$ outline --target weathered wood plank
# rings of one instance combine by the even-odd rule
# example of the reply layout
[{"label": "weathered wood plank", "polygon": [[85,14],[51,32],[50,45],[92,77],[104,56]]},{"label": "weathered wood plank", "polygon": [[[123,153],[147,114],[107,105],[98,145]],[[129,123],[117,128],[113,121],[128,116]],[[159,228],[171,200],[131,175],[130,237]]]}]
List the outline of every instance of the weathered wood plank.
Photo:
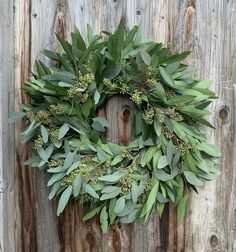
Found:
[{"label": "weathered wood plank", "polygon": [[[45,58],[40,51],[44,48],[50,50],[54,50],[58,47],[55,37],[55,33],[60,33],[63,37],[66,27],[64,21],[64,7],[60,1],[55,1],[45,0],[43,1],[32,1],[30,14],[31,30],[31,64],[30,68],[34,70],[34,63],[35,59],[39,59],[45,62]],[[61,245],[60,238],[58,234],[58,225],[59,221],[56,215],[57,201],[48,201],[49,188],[47,188],[47,184],[48,176],[37,170],[35,183],[36,193],[36,217],[37,247],[37,251],[60,251]],[[46,63],[50,64],[50,60],[46,60]]]},{"label": "weathered wood plank", "polygon": [[11,137],[14,135],[14,128],[11,124],[10,128],[7,121],[9,111],[15,110],[14,91],[14,44],[13,35],[14,37],[13,28],[14,17],[13,10],[13,0],[6,1],[0,1],[0,32],[1,36],[0,45],[0,251],[7,251],[7,249],[13,252],[15,248],[14,231],[14,161],[14,138]]},{"label": "weathered wood plank", "polygon": [[[199,191],[199,195],[193,194],[189,211],[189,216],[185,223],[183,246],[176,251],[220,251],[235,251],[236,243],[235,234],[236,180],[235,135],[235,102],[234,89],[236,81],[235,67],[236,37],[235,23],[236,19],[235,10],[236,5],[235,1],[176,1],[170,8],[169,24],[170,30],[169,43],[173,51],[180,50],[191,50],[192,54],[188,59],[188,63],[197,66],[199,69],[198,76],[207,79],[213,79],[215,83],[212,88],[220,98],[209,108],[213,113],[210,119],[216,127],[216,131],[210,130],[208,132],[209,140],[219,146],[222,151],[222,157],[220,161],[222,168],[222,175],[215,181],[207,183],[205,187]],[[169,247],[170,251],[176,248],[169,243]],[[183,231],[178,229],[178,236]],[[171,234],[171,227],[168,232]]]},{"label": "weathered wood plank", "polygon": [[[236,91],[235,57],[236,39],[235,20],[236,3],[232,0],[207,1],[181,0],[177,1],[165,0],[152,1],[122,0],[109,0],[93,1],[78,0],[38,1],[34,0],[20,1],[8,0],[0,4],[0,24],[2,37],[0,47],[0,95],[1,99],[0,120],[0,203],[1,220],[0,224],[4,231],[0,227],[0,251],[188,251],[236,251],[236,207],[235,140],[235,122]],[[218,129],[214,132],[209,130],[209,139],[222,148],[222,176],[215,182],[208,183],[197,195],[193,194],[188,219],[184,222],[177,224],[176,211],[173,207],[167,207],[165,214],[160,222],[155,215],[146,226],[136,224],[125,227],[113,227],[108,235],[102,235],[97,221],[81,222],[82,213],[74,201],[59,220],[55,215],[56,202],[47,201],[46,176],[22,165],[22,161],[28,157],[27,148],[19,144],[19,131],[25,125],[17,123],[16,136],[14,140],[14,127],[7,124],[8,112],[15,110],[16,103],[27,100],[21,92],[21,85],[33,67],[33,62],[39,55],[41,48],[56,48],[54,31],[67,39],[75,23],[85,37],[86,31],[86,24],[90,23],[96,32],[103,30],[114,31],[123,16],[128,30],[135,24],[140,24],[143,38],[149,37],[168,44],[173,51],[193,50],[187,62],[199,66],[198,76],[216,81],[213,87],[220,98],[211,108],[214,113],[211,119]],[[132,134],[129,126],[125,138],[123,128],[116,129],[116,123],[108,135],[112,141],[126,143],[127,136]],[[116,108],[125,105],[127,101],[113,100],[113,104],[117,104]],[[107,108],[106,113],[107,117],[114,118],[114,110]]]}]

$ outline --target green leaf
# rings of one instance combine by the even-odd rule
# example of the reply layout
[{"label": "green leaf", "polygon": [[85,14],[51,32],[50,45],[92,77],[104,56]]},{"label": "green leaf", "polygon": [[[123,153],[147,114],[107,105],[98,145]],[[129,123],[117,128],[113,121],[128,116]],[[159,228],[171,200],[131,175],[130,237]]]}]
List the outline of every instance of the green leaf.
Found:
[{"label": "green leaf", "polygon": [[58,55],[58,56],[60,63],[64,66],[65,70],[66,70],[72,73],[75,73],[75,71],[73,67],[71,65],[65,58],[66,57],[64,57],[59,54]]},{"label": "green leaf", "polygon": [[98,147],[97,150],[97,156],[100,162],[103,163],[109,158],[109,155],[104,151],[103,151],[101,147]]},{"label": "green leaf", "polygon": [[82,176],[79,174],[78,174],[75,179],[73,185],[73,196],[76,197],[79,195],[81,189],[82,183]]},{"label": "green leaf", "polygon": [[110,80],[116,77],[117,76],[118,76],[122,69],[122,65],[119,63],[115,64],[113,64],[109,66],[104,70],[104,74],[103,74],[105,78],[110,79]]},{"label": "green leaf", "polygon": [[108,143],[109,147],[114,154],[116,155],[121,153],[123,149],[123,147],[117,144],[115,144],[110,142]]},{"label": "green leaf", "polygon": [[144,63],[149,66],[151,62],[151,58],[149,54],[144,50],[141,50],[140,53],[141,53],[141,57]]},{"label": "green leaf", "polygon": [[138,197],[144,192],[144,188],[143,184],[138,185],[134,184],[132,187],[131,193],[132,197],[133,203],[136,203],[138,201]]},{"label": "green leaf", "polygon": [[183,219],[186,215],[187,214],[188,202],[189,199],[188,198],[186,194],[182,199],[181,197],[181,199],[178,206],[177,215],[179,221]]},{"label": "green leaf", "polygon": [[8,122],[11,123],[13,123],[18,120],[22,118],[27,114],[23,112],[13,112],[12,114],[11,112],[9,119],[8,117]]},{"label": "green leaf", "polygon": [[103,193],[107,193],[120,192],[121,190],[121,188],[116,186],[108,186],[102,189],[104,190],[100,191]]},{"label": "green leaf", "polygon": [[170,73],[164,68],[160,66],[159,69],[161,75],[165,82],[172,87],[174,86],[174,81]]},{"label": "green leaf", "polygon": [[75,26],[74,28],[74,33],[72,33],[72,37],[74,46],[75,46],[80,50],[83,52],[86,50],[86,45],[79,31]]},{"label": "green leaf", "polygon": [[152,208],[156,201],[157,197],[157,195],[159,187],[159,182],[157,181],[153,186],[150,192],[147,200],[145,209],[141,216],[143,216],[147,213],[151,211]]},{"label": "green leaf", "polygon": [[[105,189],[105,193],[104,191],[102,191],[103,195],[100,198],[101,202],[103,200],[111,199],[114,198],[120,194],[121,190],[121,188],[120,187],[112,186],[113,187],[111,191],[111,187],[109,186],[104,188]],[[106,191],[110,191],[111,192],[106,192]]]},{"label": "green leaf", "polygon": [[154,121],[154,129],[157,136],[159,137],[161,134],[162,127],[160,121],[159,123],[158,119],[155,118]]},{"label": "green leaf", "polygon": [[97,194],[95,190],[91,185],[84,182],[83,185],[83,190],[89,194],[93,197],[97,199],[99,199],[99,195]]},{"label": "green leaf", "polygon": [[62,47],[68,56],[71,60],[74,60],[74,56],[72,52],[72,47],[69,43],[64,40],[58,35],[56,34],[57,39],[60,43]]},{"label": "green leaf", "polygon": [[46,57],[55,61],[58,61],[59,60],[58,57],[57,53],[54,52],[49,50],[44,50],[42,51],[43,53]]},{"label": "green leaf", "polygon": [[155,89],[156,87],[155,92],[157,94],[160,99],[166,101],[167,98],[166,93],[163,87],[159,82],[155,82]]},{"label": "green leaf", "polygon": [[115,213],[118,214],[122,212],[125,206],[125,198],[124,197],[120,197],[116,202],[116,204],[114,210]]},{"label": "green leaf", "polygon": [[75,153],[69,152],[66,156],[66,158],[64,162],[63,169],[68,169],[73,163],[75,155]]},{"label": "green leaf", "polygon": [[173,128],[174,132],[178,137],[184,141],[186,141],[186,136],[185,132],[181,126],[181,124],[176,122],[176,121],[171,119],[172,125],[173,123]]},{"label": "green leaf", "polygon": [[122,155],[120,155],[122,154],[118,155],[112,160],[111,165],[112,166],[114,166],[119,163],[124,159]]},{"label": "green leaf", "polygon": [[167,156],[168,164],[171,165],[173,156],[175,151],[174,146],[171,140],[170,140],[167,145]]},{"label": "green leaf", "polygon": [[167,156],[161,156],[158,161],[158,163],[157,167],[160,169],[161,169],[167,166],[169,162],[168,161]]},{"label": "green leaf", "polygon": [[56,182],[58,183],[53,184],[52,188],[49,194],[48,199],[50,200],[55,197],[56,193],[58,192],[61,187],[61,183],[60,182]]},{"label": "green leaf", "polygon": [[47,184],[47,186],[51,186],[52,185],[56,182],[62,179],[64,176],[65,175],[64,172],[55,174],[53,176],[52,175]]},{"label": "green leaf", "polygon": [[49,142],[48,141],[48,132],[46,128],[42,125],[41,126],[41,133],[44,144],[45,143]]},{"label": "green leaf", "polygon": [[153,147],[149,147],[146,152],[142,155],[141,162],[141,166],[143,167],[149,163],[153,157],[156,151],[156,146],[151,146]]},{"label": "green leaf", "polygon": [[119,172],[120,171],[117,171],[110,175],[106,175],[98,178],[98,180],[106,182],[117,182],[121,179],[120,178],[124,176],[124,174]]},{"label": "green leaf", "polygon": [[194,88],[203,88],[204,89],[209,87],[213,82],[212,80],[203,80],[199,81],[196,85],[195,83]]},{"label": "green leaf", "polygon": [[73,163],[68,169],[66,173],[66,175],[69,175],[73,170],[77,169],[80,163],[80,161],[76,161],[78,162]]},{"label": "green leaf", "polygon": [[57,212],[57,216],[58,216],[62,213],[68,202],[72,193],[73,188],[72,186],[68,186],[63,192],[60,198],[58,205]]},{"label": "green leaf", "polygon": [[112,224],[116,218],[116,212],[115,214],[114,210],[116,203],[116,198],[112,198],[109,203],[109,207],[108,211],[109,215],[110,224]]},{"label": "green leaf", "polygon": [[178,188],[176,192],[176,203],[178,203],[183,196],[184,188],[184,182],[182,176],[178,176],[176,182],[177,180],[178,186]]},{"label": "green leaf", "polygon": [[100,214],[100,218],[101,228],[104,234],[105,233],[106,233],[108,229],[108,217],[107,208],[105,205],[102,209],[101,213]]},{"label": "green leaf", "polygon": [[164,169],[159,169],[161,170],[157,170],[154,174],[157,179],[161,181],[167,181],[173,179],[178,173],[178,169],[174,170],[172,170],[171,174],[165,172]]},{"label": "green leaf", "polygon": [[176,71],[179,67],[180,66],[180,62],[178,61],[176,62],[174,62],[170,64],[166,67],[166,70],[171,74],[175,72],[176,72]]},{"label": "green leaf", "polygon": [[59,137],[58,135],[59,139],[62,139],[66,134],[70,128],[68,124],[66,122],[61,128],[60,126],[59,133]]},{"label": "green leaf", "polygon": [[100,93],[96,90],[94,94],[94,98],[95,104],[99,104],[98,103],[100,99]]},{"label": "green leaf", "polygon": [[200,187],[204,185],[203,181],[197,178],[195,174],[193,172],[189,171],[184,171],[184,175],[187,181],[191,184],[197,187]]},{"label": "green leaf", "polygon": [[196,97],[192,95],[178,95],[180,96],[176,96],[172,98],[168,99],[167,103],[170,105],[176,105],[178,103],[182,104],[183,102],[183,104],[193,101],[193,99]]},{"label": "green leaf", "polygon": [[200,143],[197,145],[197,149],[201,151],[203,151],[209,155],[215,157],[220,157],[221,155],[221,153],[219,149],[214,146],[215,145],[210,144],[203,142],[205,143]]},{"label": "green leaf", "polygon": [[161,156],[162,155],[161,150],[157,150],[153,157],[153,165],[154,171],[157,167],[159,159]]},{"label": "green leaf", "polygon": [[46,156],[47,154],[47,159],[49,159],[53,152],[54,148],[53,144],[49,145],[45,150]]},{"label": "green leaf", "polygon": [[87,38],[89,42],[91,42],[93,35],[92,26],[91,28],[90,24],[87,24]]},{"label": "green leaf", "polygon": [[68,83],[74,84],[78,81],[76,76],[70,72],[66,71],[58,71],[60,72],[55,72],[52,74],[47,75],[42,77],[43,80],[54,81],[60,81]]},{"label": "green leaf", "polygon": [[39,155],[42,159],[43,161],[47,162],[49,157],[48,156],[44,149],[43,148],[39,148],[38,150],[37,148],[37,151]]},{"label": "green leaf", "polygon": [[63,87],[72,87],[73,85],[72,84],[61,81],[58,83],[58,86]]},{"label": "green leaf", "polygon": [[164,208],[165,204],[164,203],[160,203],[158,201],[156,206],[158,215],[161,219],[162,215]]},{"label": "green leaf", "polygon": [[105,127],[109,127],[109,123],[108,122],[105,118],[101,117],[95,117],[97,118],[93,118],[93,122],[91,126],[97,131],[101,132],[105,132]]},{"label": "green leaf", "polygon": [[90,219],[95,216],[95,215],[99,213],[99,212],[102,207],[103,206],[99,206],[95,208],[90,211],[86,214],[84,215],[82,220],[85,221],[86,221]]}]

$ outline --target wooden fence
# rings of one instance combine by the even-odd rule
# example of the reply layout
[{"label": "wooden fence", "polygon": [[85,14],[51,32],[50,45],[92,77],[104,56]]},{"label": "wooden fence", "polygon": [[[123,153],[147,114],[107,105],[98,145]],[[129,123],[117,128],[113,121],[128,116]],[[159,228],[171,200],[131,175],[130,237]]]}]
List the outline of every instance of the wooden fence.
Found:
[{"label": "wooden fence", "polygon": [[[209,251],[232,252],[236,251],[236,134],[235,130],[236,109],[236,0],[231,0],[0,0],[0,177],[0,251],[9,252],[56,252],[61,251],[72,252],[83,251],[106,252],[119,251],[146,252],[171,251],[202,252]],[[222,157],[219,162],[222,167],[222,174],[215,182],[210,182],[197,194],[192,195],[188,218],[183,222],[177,224],[176,211],[173,207],[166,207],[164,216],[160,221],[154,213],[148,225],[135,224],[124,227],[113,227],[108,234],[102,235],[96,220],[85,223],[81,222],[82,210],[73,202],[60,219],[56,217],[56,202],[48,201],[47,177],[31,168],[21,166],[29,153],[26,146],[19,144],[19,134],[22,124],[14,126],[7,123],[7,118],[10,112],[15,110],[18,103],[27,101],[20,89],[28,74],[33,68],[33,63],[36,58],[45,59],[39,54],[42,48],[57,48],[54,35],[55,31],[65,38],[69,38],[69,35],[75,24],[85,36],[87,23],[91,24],[95,32],[103,30],[114,31],[122,16],[128,30],[135,24],[140,24],[143,37],[148,37],[164,43],[174,51],[192,50],[187,62],[199,67],[198,76],[216,81],[212,88],[220,97],[210,108],[212,112],[211,121],[216,127],[215,131],[210,130],[208,135],[210,141],[222,149]],[[108,136],[114,141],[126,141],[131,135],[130,122],[132,118],[132,107],[124,98],[114,98],[105,108],[107,117],[114,124]],[[119,115],[114,118],[114,110]]]}]

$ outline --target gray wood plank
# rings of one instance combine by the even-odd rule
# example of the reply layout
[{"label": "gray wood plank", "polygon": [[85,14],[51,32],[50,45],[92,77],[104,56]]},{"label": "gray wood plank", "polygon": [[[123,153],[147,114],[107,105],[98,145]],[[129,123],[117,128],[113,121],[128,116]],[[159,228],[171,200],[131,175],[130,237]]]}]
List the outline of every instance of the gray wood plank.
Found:
[{"label": "gray wood plank", "polygon": [[[236,77],[235,71],[236,65],[235,57],[236,49],[236,31],[235,27],[236,17],[235,13],[236,1],[208,1],[177,1],[170,6],[169,26],[170,30],[169,43],[173,51],[191,50],[192,52],[187,61],[189,64],[193,64],[199,68],[197,75],[205,79],[210,79],[214,80],[212,88],[220,98],[209,108],[212,112],[212,116],[209,118],[216,128],[216,131],[208,130],[208,135],[209,141],[218,146],[222,151],[222,158],[218,161],[222,167],[222,174],[216,181],[208,182],[202,190],[199,190],[199,195],[193,193],[190,207],[188,220],[185,222],[184,237],[180,248],[178,242],[170,246],[170,251],[175,248],[179,251],[220,251],[235,251],[236,247],[235,230],[236,180],[235,135],[235,98],[234,93],[235,89]],[[182,231],[178,230],[178,235]]]},{"label": "gray wood plank", "polygon": [[10,0],[6,2],[1,0],[0,3],[0,32],[1,36],[0,43],[0,251],[14,251],[16,244],[14,238],[13,240],[15,230],[14,225],[15,225],[14,218],[15,214],[14,209],[14,169],[15,165],[14,142],[14,129],[13,125],[9,126],[7,120],[10,111],[15,110],[14,89],[14,43],[13,36],[14,38],[13,23],[13,1]]},{"label": "gray wood plank", "polygon": [[[0,29],[2,35],[0,46],[0,95],[1,99],[0,116],[0,251],[143,251],[236,251],[235,225],[236,193],[235,123],[236,71],[235,49],[236,37],[235,20],[236,2],[232,0],[204,1],[181,0],[177,1],[165,0],[140,1],[136,0],[102,0],[98,1],[72,0],[46,0],[6,1],[0,0]],[[169,45],[172,51],[193,50],[192,54],[186,61],[199,67],[198,77],[216,80],[212,87],[220,98],[209,108],[214,112],[210,119],[216,125],[216,131],[208,130],[209,140],[222,148],[222,175],[214,182],[208,183],[197,195],[193,193],[189,212],[189,216],[185,222],[177,223],[176,210],[172,207],[167,207],[164,217],[160,222],[155,215],[146,226],[136,224],[125,227],[113,227],[107,235],[102,235],[97,220],[86,223],[81,222],[82,213],[75,202],[71,204],[59,220],[55,215],[56,202],[47,201],[48,191],[46,187],[47,176],[22,165],[22,161],[26,159],[29,153],[27,146],[22,146],[19,142],[19,132],[24,126],[24,122],[9,126],[6,120],[10,111],[14,111],[18,102],[28,101],[21,91],[22,85],[33,65],[35,58],[45,59],[39,54],[42,48],[57,48],[54,32],[58,33],[65,38],[69,38],[73,25],[77,25],[85,37],[87,23],[91,24],[95,33],[104,30],[114,31],[122,16],[129,30],[134,24],[140,24],[142,32],[141,36],[145,38],[149,37]],[[116,142],[124,142],[128,135],[133,135],[129,125],[125,138],[122,126],[122,107],[129,101],[122,98],[107,105],[105,115],[115,123],[108,135],[110,139]],[[111,108],[115,105],[120,114],[116,118]]]}]

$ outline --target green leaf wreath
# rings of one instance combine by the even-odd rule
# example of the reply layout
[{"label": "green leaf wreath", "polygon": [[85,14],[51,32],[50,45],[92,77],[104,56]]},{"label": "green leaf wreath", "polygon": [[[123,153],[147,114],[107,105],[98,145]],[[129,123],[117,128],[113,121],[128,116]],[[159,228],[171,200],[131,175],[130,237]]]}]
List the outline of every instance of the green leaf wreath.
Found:
[{"label": "green leaf wreath", "polygon": [[[39,60],[35,61],[37,73],[32,74],[24,86],[24,91],[31,100],[30,104],[21,104],[22,112],[14,112],[10,121],[26,117],[27,128],[22,134],[22,141],[33,143],[36,155],[24,163],[44,171],[50,176],[48,184],[51,188],[49,199],[59,197],[57,215],[61,214],[71,198],[76,199],[80,205],[89,204],[90,210],[83,218],[87,220],[98,214],[100,215],[101,228],[105,233],[111,224],[124,223],[131,223],[137,220],[145,224],[151,213],[156,210],[161,217],[165,203],[170,202],[178,206],[178,219],[183,218],[186,214],[190,190],[197,191],[197,187],[203,186],[205,181],[215,179],[220,172],[213,158],[221,156],[219,150],[208,142],[202,126],[214,127],[203,117],[210,114],[205,108],[217,97],[208,88],[212,82],[190,76],[196,69],[181,62],[188,56],[189,52],[172,55],[162,44],[147,40],[141,40],[137,25],[127,33],[122,22],[114,33],[104,32],[103,36],[97,35],[93,36],[89,25],[86,43],[76,27],[72,34],[70,43],[57,36],[61,52],[42,51],[54,64],[50,67]],[[127,146],[115,144],[106,140],[106,129],[110,124],[105,118],[97,116],[99,109],[104,106],[108,98],[118,94],[129,96],[134,104],[133,130],[136,138]]]}]

